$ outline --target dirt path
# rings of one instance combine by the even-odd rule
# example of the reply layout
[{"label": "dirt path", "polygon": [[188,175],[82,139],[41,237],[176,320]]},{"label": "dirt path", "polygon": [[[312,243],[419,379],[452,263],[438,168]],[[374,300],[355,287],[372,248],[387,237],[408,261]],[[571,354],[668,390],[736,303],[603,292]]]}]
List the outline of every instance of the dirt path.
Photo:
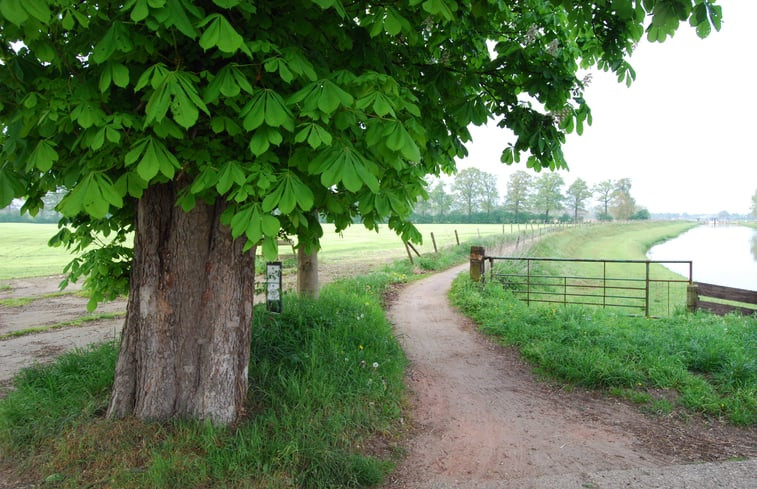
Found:
[{"label": "dirt path", "polygon": [[[472,324],[449,306],[447,296],[451,281],[464,267],[459,267],[412,284],[403,289],[389,309],[389,316],[394,324],[410,362],[407,382],[412,394],[412,417],[414,428],[408,447],[408,455],[386,487],[419,488],[474,487],[628,487],[611,482],[626,481],[633,487],[669,487],[643,483],[643,477],[657,477],[655,470],[673,475],[673,465],[684,462],[718,460],[736,456],[757,456],[757,440],[754,430],[739,430],[717,423],[707,424],[697,421],[681,422],[646,416],[622,402],[579,391],[568,392],[535,380],[528,367],[515,351],[497,346],[476,332]],[[737,465],[732,464],[724,472],[732,475],[742,472],[742,478],[730,485],[717,470],[711,485],[699,487],[757,487],[757,459]],[[683,484],[690,475],[691,482],[704,481],[706,466],[683,466],[676,475]]]},{"label": "dirt path", "polygon": [[[0,335],[32,328],[43,327],[83,318],[89,314],[86,309],[87,299],[73,293],[80,289],[74,284],[66,290],[66,295],[51,297],[45,296],[60,292],[58,286],[63,277],[54,276],[7,280],[2,281],[11,288],[0,292],[0,299],[37,298],[25,305],[12,307],[0,306]],[[0,340],[0,395],[15,373],[21,369],[37,363],[47,363],[63,352],[116,338],[120,332],[124,318],[113,319],[85,322],[78,326],[69,326],[42,332]],[[101,304],[95,312],[99,313],[117,313],[125,310],[125,301],[115,301]]]}]

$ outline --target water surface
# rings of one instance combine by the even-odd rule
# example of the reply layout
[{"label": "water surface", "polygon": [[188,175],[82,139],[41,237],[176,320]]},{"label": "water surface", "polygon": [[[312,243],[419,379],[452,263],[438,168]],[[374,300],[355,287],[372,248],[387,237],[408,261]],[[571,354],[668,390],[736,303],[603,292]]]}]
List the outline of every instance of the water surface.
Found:
[{"label": "water surface", "polygon": [[[693,260],[693,281],[754,290],[757,290],[757,229],[740,226],[720,226],[702,225],[688,231],[673,239],[652,247],[648,253],[649,258],[655,260]],[[688,265],[665,265],[675,272],[688,277]]]}]

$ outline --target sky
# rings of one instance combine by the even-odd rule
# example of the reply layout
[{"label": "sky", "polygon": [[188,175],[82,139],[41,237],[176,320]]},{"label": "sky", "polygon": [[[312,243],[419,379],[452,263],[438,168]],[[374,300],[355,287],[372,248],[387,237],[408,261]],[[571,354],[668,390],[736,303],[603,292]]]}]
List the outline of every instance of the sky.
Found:
[{"label": "sky", "polygon": [[[747,215],[751,209],[752,196],[757,189],[757,153],[754,143],[757,138],[757,39],[753,33],[753,23],[757,16],[757,0],[720,0],[723,10],[722,31],[714,31],[704,40],[698,38],[693,28],[686,23],[681,25],[673,38],[661,43],[640,42],[630,61],[638,76],[630,88],[609,73],[595,71],[584,96],[592,110],[593,125],[586,127],[582,136],[569,134],[564,150],[570,170],[561,172],[567,188],[576,178],[582,178],[591,185],[609,179],[631,178],[631,194],[639,205],[654,213],[716,214],[722,211]],[[500,197],[504,195],[508,178],[516,170],[527,170],[524,160],[511,166],[499,163],[500,152],[513,139],[511,134],[491,123],[491,127],[472,128],[473,142],[467,144],[470,156],[458,162],[458,170],[473,166],[498,176]]]}]

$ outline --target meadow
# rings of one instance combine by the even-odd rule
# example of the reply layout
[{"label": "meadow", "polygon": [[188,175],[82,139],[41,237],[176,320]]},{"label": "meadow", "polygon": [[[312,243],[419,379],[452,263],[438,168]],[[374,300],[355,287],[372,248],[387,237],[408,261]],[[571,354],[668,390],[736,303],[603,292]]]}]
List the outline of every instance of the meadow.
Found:
[{"label": "meadow", "polygon": [[[46,244],[57,231],[57,224],[0,223],[0,280],[35,276],[58,275],[73,257],[64,247],[51,248]],[[334,232],[334,225],[323,223],[324,235],[321,241],[322,248],[319,254],[319,260],[322,264],[387,263],[407,255],[402,240],[392,231],[383,225],[378,233],[366,230],[362,225],[356,224],[339,233]],[[423,224],[417,226],[423,237],[423,244],[415,246],[420,253],[433,253],[432,232],[439,248],[456,245],[455,230],[461,243],[480,237],[537,233],[544,227],[539,225],[463,224]],[[290,252],[282,248],[281,253]]]}]

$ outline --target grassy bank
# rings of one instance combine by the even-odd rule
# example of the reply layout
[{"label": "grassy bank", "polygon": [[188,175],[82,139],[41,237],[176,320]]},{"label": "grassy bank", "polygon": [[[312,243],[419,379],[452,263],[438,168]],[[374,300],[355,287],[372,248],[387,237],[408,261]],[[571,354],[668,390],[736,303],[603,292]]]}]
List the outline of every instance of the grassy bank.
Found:
[{"label": "grassy bank", "polygon": [[[255,309],[251,354],[248,416],[233,428],[218,428],[199,422],[146,423],[132,419],[113,421],[103,418],[107,406],[118,345],[106,344],[64,355],[53,364],[24,371],[15,381],[15,389],[0,401],[0,458],[3,464],[34,483],[52,487],[174,488],[179,487],[227,488],[327,488],[372,486],[380,482],[392,468],[397,455],[394,442],[402,428],[404,356],[381,307],[388,288],[420,276],[422,270],[439,270],[465,261],[470,246],[466,244],[418,259],[414,268],[404,259],[368,275],[338,281],[325,286],[316,301],[285,294],[283,314],[273,316],[260,307]],[[502,237],[481,240],[491,246]]]},{"label": "grassy bank", "polygon": [[[481,287],[460,277],[454,282],[452,300],[478,323],[484,331],[499,338],[505,344],[515,345],[544,374],[567,384],[600,389],[636,402],[652,411],[666,414],[679,409],[725,418],[736,424],[753,425],[757,423],[757,365],[754,353],[757,349],[757,319],[737,316],[719,317],[703,314],[677,314],[672,317],[654,320],[617,314],[607,310],[577,306],[526,305],[496,283]],[[593,229],[579,229],[546,238],[529,251],[530,255],[563,253],[579,257],[611,256],[615,258],[639,258],[654,243],[686,228],[653,223],[650,225],[615,225]]]},{"label": "grassy bank", "polygon": [[[573,228],[568,232],[550,234],[521,253],[534,257],[598,259],[621,260],[647,260],[646,253],[653,245],[674,237],[695,226],[694,222],[640,222],[636,223],[615,223]],[[630,304],[634,306],[618,308],[621,312],[629,314],[644,314],[644,288],[647,271],[644,263],[616,263],[612,264],[571,262],[532,262],[531,274],[574,277],[569,282],[574,285],[586,284],[592,286],[601,285],[600,278],[604,276],[617,280],[608,282],[609,286],[642,288],[642,290],[620,290],[606,289],[607,296],[625,296],[626,298],[611,298],[576,297],[572,299],[578,302],[595,302],[611,304]],[[660,264],[652,264],[649,269],[649,314],[653,316],[669,316],[686,306],[686,284],[680,281],[689,278],[678,275]],[[523,262],[500,263],[494,271],[525,273]],[[552,300],[562,300],[562,286],[542,288],[555,293],[554,297],[543,297]],[[575,288],[573,292],[583,294],[601,294],[601,290]],[[583,280],[576,277],[593,277],[597,280]],[[626,297],[637,297],[630,300]]]}]

